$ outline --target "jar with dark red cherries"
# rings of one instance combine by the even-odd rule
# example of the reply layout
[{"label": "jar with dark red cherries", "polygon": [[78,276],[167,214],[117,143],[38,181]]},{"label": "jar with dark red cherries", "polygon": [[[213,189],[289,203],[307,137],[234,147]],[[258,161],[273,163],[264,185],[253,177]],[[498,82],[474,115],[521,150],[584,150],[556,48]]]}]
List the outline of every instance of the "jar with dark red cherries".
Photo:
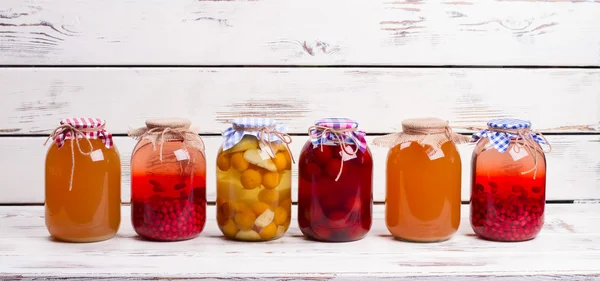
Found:
[{"label": "jar with dark red cherries", "polygon": [[131,216],[133,227],[137,234],[149,240],[164,241],[176,241],[190,239],[197,236],[204,228],[206,217],[206,163],[203,143],[197,132],[190,129],[191,121],[184,119],[169,119],[148,119],[145,127],[130,132],[130,135],[139,140],[133,152],[131,160]]},{"label": "jar with dark red cherries", "polygon": [[472,159],[471,220],[471,225],[476,234],[484,239],[496,241],[524,241],[532,239],[539,233],[544,223],[546,184],[546,164],[545,153],[541,145],[549,145],[543,135],[531,130],[531,123],[525,120],[511,119],[495,119],[488,122],[488,128],[472,136],[477,142]]},{"label": "jar with dark red cherries", "polygon": [[372,157],[365,140],[365,133],[357,129],[359,124],[351,119],[339,118],[326,118],[318,121],[309,130],[310,138],[302,149],[299,162],[299,182],[298,215],[299,225],[303,234],[312,239],[327,242],[344,242],[358,240],[364,237],[371,228],[372,220],[372,174],[373,170]]}]

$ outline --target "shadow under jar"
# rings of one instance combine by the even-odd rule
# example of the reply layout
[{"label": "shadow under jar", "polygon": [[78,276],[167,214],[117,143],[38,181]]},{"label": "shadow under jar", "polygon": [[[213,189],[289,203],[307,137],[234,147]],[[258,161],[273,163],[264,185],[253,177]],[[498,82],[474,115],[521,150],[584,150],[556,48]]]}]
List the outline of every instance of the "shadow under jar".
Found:
[{"label": "shadow under jar", "polygon": [[48,231],[55,239],[70,242],[95,242],[110,239],[117,233],[120,224],[121,190],[121,167],[119,154],[113,143],[111,134],[104,129],[105,121],[97,118],[68,118],[63,120],[50,137],[54,142],[47,152],[45,171],[45,221]]},{"label": "shadow under jar", "polygon": [[455,143],[467,142],[469,138],[452,133],[446,121],[435,118],[406,119],[402,123],[403,132],[382,137],[376,139],[374,144],[391,147],[388,153],[386,173],[386,224],[388,229],[394,237],[403,240],[415,242],[435,242],[448,240],[458,229],[460,223],[461,199],[461,159]]},{"label": "shadow under jar", "polygon": [[224,132],[224,141],[218,152],[217,161],[217,218],[218,226],[226,238],[243,241],[264,241],[277,239],[284,235],[290,225],[291,213],[291,168],[292,160],[287,144],[291,143],[291,138],[284,132],[284,128],[278,125],[271,119],[247,118],[233,119],[232,126]]},{"label": "shadow under jar", "polygon": [[358,123],[350,119],[338,118],[326,118],[318,121],[308,130],[311,137],[304,146],[300,155],[299,168],[298,222],[302,233],[311,239],[327,242],[345,242],[358,240],[364,237],[370,230],[372,223],[372,178],[373,168],[372,157],[365,140],[365,133],[357,130]]},{"label": "shadow under jar", "polygon": [[531,131],[531,123],[525,120],[511,119],[495,119],[488,122],[488,129],[475,134],[474,138],[479,140],[474,150],[472,160],[471,213],[471,224],[474,231],[477,235],[485,239],[495,241],[524,241],[532,239],[540,232],[544,223],[546,188],[546,164],[545,153],[539,144],[549,144],[541,134]]},{"label": "shadow under jar", "polygon": [[129,133],[139,140],[131,157],[131,215],[133,227],[137,234],[146,239],[158,241],[176,241],[190,239],[199,235],[205,226],[206,216],[206,163],[203,142],[197,133],[190,130],[190,121],[185,119],[155,119],[146,121],[146,126]]}]

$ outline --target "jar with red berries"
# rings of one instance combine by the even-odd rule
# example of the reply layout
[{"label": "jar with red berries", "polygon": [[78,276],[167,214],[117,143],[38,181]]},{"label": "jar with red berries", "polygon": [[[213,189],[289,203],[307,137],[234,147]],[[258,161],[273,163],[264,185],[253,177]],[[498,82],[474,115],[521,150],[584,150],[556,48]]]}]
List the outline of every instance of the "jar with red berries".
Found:
[{"label": "jar with red berries", "polygon": [[344,118],[326,118],[317,121],[314,126],[309,128],[309,139],[302,149],[299,161],[299,173],[298,220],[300,229],[304,235],[313,240],[328,242],[343,242],[359,240],[365,236],[371,228],[372,220],[372,180],[373,166],[372,157],[365,139],[365,132],[358,129],[358,123],[353,120]]},{"label": "jar with red berries", "polygon": [[290,224],[291,216],[291,168],[293,160],[289,150],[290,136],[285,133],[286,128],[278,124],[273,119],[261,118],[239,118],[233,120],[232,126],[223,133],[223,143],[218,152],[216,177],[217,181],[217,222],[220,229],[226,238],[242,241],[265,241],[277,239],[283,236]]},{"label": "jar with red berries", "polygon": [[488,128],[473,135],[473,139],[477,142],[472,159],[471,219],[471,224],[475,233],[484,239],[496,241],[525,241],[535,238],[542,228],[544,220],[546,185],[546,165],[545,152],[541,145],[547,145],[551,148],[549,144],[542,134],[531,130],[531,123],[525,120],[513,119],[495,119],[488,122]]},{"label": "jar with red berries", "polygon": [[203,230],[206,218],[206,162],[203,141],[195,130],[190,129],[191,121],[174,117],[146,120],[146,127],[131,131],[129,135],[135,137],[138,141],[131,158],[131,217],[134,230],[142,237],[150,240],[161,241],[176,241],[194,238]]}]

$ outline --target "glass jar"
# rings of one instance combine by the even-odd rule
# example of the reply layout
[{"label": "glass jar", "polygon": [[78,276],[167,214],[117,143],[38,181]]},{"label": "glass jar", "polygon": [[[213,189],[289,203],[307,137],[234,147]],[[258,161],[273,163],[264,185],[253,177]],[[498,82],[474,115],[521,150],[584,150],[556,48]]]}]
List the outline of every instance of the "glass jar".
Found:
[{"label": "glass jar", "polygon": [[113,143],[111,134],[104,129],[106,121],[96,118],[68,118],[61,121],[59,125],[48,138],[54,141],[47,152],[45,170],[45,223],[49,232],[55,239],[70,242],[95,242],[109,239],[117,233],[120,223],[120,203],[121,168],[119,154]]},{"label": "glass jar", "polygon": [[137,234],[149,240],[164,241],[176,241],[190,239],[199,235],[205,226],[206,216],[206,162],[203,142],[197,133],[190,129],[191,122],[186,119],[168,119],[154,119],[146,121],[146,126],[129,133],[139,140],[132,154],[131,163],[131,216],[133,227]]},{"label": "glass jar", "polygon": [[304,146],[301,153],[299,163],[299,173],[298,220],[301,232],[311,239],[328,242],[343,242],[359,240],[365,236],[371,228],[372,220],[372,205],[373,201],[372,180],[373,166],[371,153],[367,146],[364,132],[357,130],[358,123],[350,119],[340,118],[326,118],[318,121],[309,130],[310,138]]},{"label": "glass jar", "polygon": [[511,119],[495,119],[488,122],[488,128],[474,135],[478,142],[474,150],[472,158],[471,207],[471,224],[475,233],[485,239],[496,241],[524,241],[532,239],[541,231],[544,221],[546,183],[546,166],[545,153],[539,144],[549,144],[541,134],[531,131],[531,123],[525,120]]},{"label": "glass jar", "polygon": [[405,119],[402,123],[403,132],[375,139],[376,144],[391,147],[388,153],[386,175],[386,210],[385,217],[387,227],[394,237],[403,240],[417,242],[435,242],[448,240],[458,229],[460,222],[461,200],[461,160],[460,155],[455,144],[469,141],[467,137],[452,133],[446,121],[436,118]]},{"label": "glass jar", "polygon": [[241,118],[233,120],[232,127],[227,129],[224,133],[224,142],[218,152],[217,161],[217,221],[220,229],[227,238],[244,241],[264,241],[280,238],[287,230],[290,224],[291,204],[291,168],[292,160],[288,145],[291,141],[290,137],[284,133],[284,127],[277,125],[273,119]]}]

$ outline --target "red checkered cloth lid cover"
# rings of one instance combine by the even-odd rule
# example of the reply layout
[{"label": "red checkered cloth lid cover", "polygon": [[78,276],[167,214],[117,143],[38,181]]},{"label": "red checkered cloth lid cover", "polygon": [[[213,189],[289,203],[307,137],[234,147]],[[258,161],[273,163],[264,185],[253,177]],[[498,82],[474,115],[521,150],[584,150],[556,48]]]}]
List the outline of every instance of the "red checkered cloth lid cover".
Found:
[{"label": "red checkered cloth lid cover", "polygon": [[63,146],[66,139],[73,139],[73,135],[75,135],[79,138],[96,139],[101,139],[104,145],[108,148],[113,147],[114,143],[112,138],[112,134],[104,129],[106,123],[105,120],[97,118],[66,118],[60,121],[60,125],[55,129],[51,135],[59,148]]}]

